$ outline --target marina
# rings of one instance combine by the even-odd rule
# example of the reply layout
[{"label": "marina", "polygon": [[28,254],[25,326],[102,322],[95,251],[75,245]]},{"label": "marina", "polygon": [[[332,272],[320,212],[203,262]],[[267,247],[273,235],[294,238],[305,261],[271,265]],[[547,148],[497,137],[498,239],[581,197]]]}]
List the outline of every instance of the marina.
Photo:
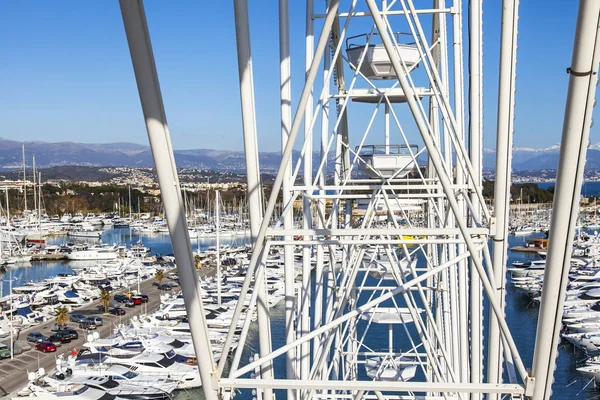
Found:
[{"label": "marina", "polygon": [[[30,350],[15,356],[15,360],[0,360],[0,386],[9,399],[27,384],[27,371],[36,371],[41,367],[50,373],[56,366],[56,356],[62,354],[66,360],[73,348],[81,349],[87,339],[85,334],[80,334],[80,338],[60,347],[57,353],[40,353],[34,350]],[[523,284],[511,279],[507,295],[507,306],[508,322],[511,327],[521,327],[520,333],[516,338],[517,344],[528,360],[532,357],[531,348],[537,316],[536,307],[532,300],[535,296],[528,292],[523,292]],[[556,376],[557,391],[566,395],[578,394],[583,390],[590,398],[594,396],[595,391],[588,375],[577,369],[580,362],[586,359],[586,353],[566,341],[559,351]],[[106,321],[96,331],[101,339],[114,333],[114,327],[122,324],[127,325],[135,316],[158,309],[161,304],[160,291],[152,284],[155,279],[151,278],[141,284],[142,292],[149,295],[151,301],[142,308],[126,309],[127,314],[123,316],[115,316],[99,313],[96,308],[98,301],[78,308],[75,312],[87,315],[99,315]],[[164,255],[171,252],[170,239],[164,235],[139,236],[126,229],[109,229],[104,234],[107,242],[122,243],[125,247],[134,245],[141,241]],[[55,274],[73,272],[67,260],[42,265],[15,266],[12,274],[18,278],[12,284],[17,287],[29,281],[41,281]],[[54,321],[50,320],[40,325],[36,325],[20,331],[14,340],[25,337],[28,333],[36,331],[48,332]],[[283,310],[280,304],[271,308],[275,333],[283,328]],[[372,337],[367,342],[371,348],[381,348],[381,341],[387,337],[386,329],[373,330]],[[540,259],[538,254],[515,253],[509,259],[510,263],[524,263]],[[512,248],[525,240],[542,239],[545,235],[540,232],[526,237],[513,236],[509,242]],[[199,395],[198,389],[189,389],[180,393],[176,391],[176,399]],[[201,241],[201,253],[209,253],[214,250],[214,241]],[[7,279],[8,273],[4,273],[2,279],[4,293],[9,289]],[[170,305],[160,315],[171,312],[173,319],[178,317]],[[274,339],[274,345],[282,345],[284,338],[276,335]],[[588,314],[586,319],[595,320],[594,314]],[[52,240],[57,243],[64,239],[57,238]],[[360,373],[369,375],[368,369]],[[245,355],[252,355],[249,348]],[[242,393],[240,398],[245,398],[247,394]],[[400,336],[394,340],[404,340]],[[55,245],[50,241],[49,246]],[[539,280],[539,275],[534,278]]]},{"label": "marina", "polygon": [[[540,5],[503,0],[491,6],[480,1],[346,0],[258,3],[234,0],[222,15],[222,2],[204,4],[148,3],[148,16],[143,0],[122,0],[102,10],[78,14],[78,7],[96,7],[95,3],[35,7],[17,28],[75,43],[63,48],[45,42],[17,56],[38,56],[38,47],[66,61],[61,68],[48,67],[42,72],[69,71],[69,85],[56,81],[52,101],[73,112],[42,115],[25,89],[12,96],[5,118],[20,117],[17,136],[35,115],[49,127],[116,137],[119,143],[92,144],[56,143],[65,151],[55,158],[35,141],[38,159],[26,152],[24,142],[1,143],[11,150],[2,160],[8,170],[0,199],[0,395],[10,400],[233,400],[535,400],[600,398],[600,208],[597,187],[583,178],[600,176],[595,159],[600,146],[590,144],[600,61],[600,0],[580,0],[576,17],[573,7],[562,7],[559,19]],[[531,94],[516,113],[517,54],[533,62],[518,84]],[[121,43],[114,55],[85,30],[101,21],[101,37],[110,41],[116,24]],[[563,123],[560,142],[543,149],[518,148],[513,140],[547,142]],[[82,26],[45,27],[46,13],[64,13]],[[121,141],[121,135],[146,129],[149,146]],[[214,142],[244,151],[190,149],[193,139],[202,144]],[[512,183],[521,178],[555,181],[554,187]],[[99,56],[88,68],[66,52]],[[33,78],[23,83],[42,98],[46,87]],[[491,107],[488,103],[490,59],[495,64]],[[70,93],[77,87],[85,88],[89,104]],[[42,58],[19,66],[24,71],[47,62]],[[124,71],[127,83],[104,74]],[[499,38],[499,45],[483,46],[487,37]],[[184,65],[194,70],[194,77],[180,75]],[[567,68],[562,81],[551,72]],[[72,100],[67,108],[59,91]],[[53,180],[58,168],[66,178]],[[175,152],[172,140],[185,146]],[[28,25],[30,18],[46,29]],[[85,174],[99,181],[79,180]]]}]

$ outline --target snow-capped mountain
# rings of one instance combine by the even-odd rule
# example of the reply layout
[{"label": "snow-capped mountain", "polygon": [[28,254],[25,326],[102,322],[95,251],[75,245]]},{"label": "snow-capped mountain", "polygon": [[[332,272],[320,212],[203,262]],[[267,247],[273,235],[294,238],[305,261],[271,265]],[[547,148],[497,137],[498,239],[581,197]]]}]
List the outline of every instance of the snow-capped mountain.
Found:
[{"label": "snow-capped mountain", "polygon": [[[545,148],[538,149],[517,147],[513,148],[513,162],[512,166],[514,170],[534,170],[557,169],[560,147],[559,143]],[[586,169],[600,169],[600,143],[592,144],[588,147]],[[495,150],[484,148],[483,155],[483,163],[484,169],[495,170],[496,155]]]}]

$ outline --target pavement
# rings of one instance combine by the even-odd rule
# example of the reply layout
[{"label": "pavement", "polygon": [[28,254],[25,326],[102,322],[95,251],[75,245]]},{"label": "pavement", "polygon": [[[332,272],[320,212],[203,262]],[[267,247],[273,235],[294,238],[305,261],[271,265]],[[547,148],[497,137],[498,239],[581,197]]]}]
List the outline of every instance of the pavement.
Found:
[{"label": "pavement", "polygon": [[[32,349],[8,359],[0,360],[0,397],[4,397],[11,393],[21,389],[26,385],[28,380],[27,376],[28,372],[35,372],[42,366],[47,372],[53,370],[56,365],[56,358],[60,354],[64,354],[65,358],[70,354],[73,348],[80,349],[89,333],[79,327],[77,323],[69,322],[66,326],[76,329],[79,334],[79,338],[58,347],[56,352],[50,353],[44,353],[35,349],[35,343],[29,343]],[[140,287],[142,293],[149,296],[149,302],[132,308],[122,307],[126,312],[122,317],[98,311],[99,301],[95,301],[84,306],[73,310],[70,314],[76,313],[88,316],[97,315],[103,319],[103,325],[97,328],[101,338],[109,336],[116,325],[128,322],[131,317],[156,310],[160,304],[160,296],[161,292],[157,287],[152,285],[154,278],[141,282]],[[52,333],[50,329],[55,322],[54,319],[21,331],[13,339],[26,340],[27,333],[38,331],[47,336]],[[122,291],[111,292],[112,297],[117,293],[121,293]],[[177,286],[172,290],[180,290]],[[135,284],[132,289],[138,289]]]}]

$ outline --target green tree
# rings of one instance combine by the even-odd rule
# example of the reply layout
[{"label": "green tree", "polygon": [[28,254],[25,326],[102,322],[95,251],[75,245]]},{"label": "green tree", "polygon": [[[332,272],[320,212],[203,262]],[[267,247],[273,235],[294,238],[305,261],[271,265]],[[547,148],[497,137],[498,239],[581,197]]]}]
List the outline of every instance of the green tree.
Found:
[{"label": "green tree", "polygon": [[55,321],[61,328],[64,327],[69,320],[68,311],[66,307],[65,306],[61,306],[56,309],[56,312]]},{"label": "green tree", "polygon": [[161,270],[157,270],[156,274],[155,275],[155,280],[158,282],[159,286],[164,278],[164,272]]},{"label": "green tree", "polygon": [[109,306],[111,300],[111,296],[107,289],[103,289],[100,295],[100,301],[101,303],[104,307],[104,311],[105,313],[108,312],[108,304]]}]

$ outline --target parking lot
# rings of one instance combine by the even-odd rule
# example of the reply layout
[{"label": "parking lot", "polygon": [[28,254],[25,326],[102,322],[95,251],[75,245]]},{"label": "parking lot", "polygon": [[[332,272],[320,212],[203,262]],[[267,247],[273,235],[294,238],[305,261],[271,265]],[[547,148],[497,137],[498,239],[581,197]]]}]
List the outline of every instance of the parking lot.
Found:
[{"label": "parking lot", "polygon": [[[86,340],[87,332],[79,328],[77,323],[70,322],[66,325],[77,330],[80,338],[59,346],[56,352],[44,353],[35,349],[35,343],[29,343],[32,349],[14,357],[14,359],[8,359],[0,360],[0,397],[5,396],[10,393],[25,386],[27,382],[27,372],[32,372],[42,367],[48,372],[54,368],[56,357],[60,354],[69,355],[74,348],[78,350]],[[88,316],[97,315],[103,319],[103,325],[97,328],[101,337],[108,337],[115,326],[121,323],[127,323],[132,316],[138,315],[146,311],[151,312],[158,308],[160,301],[160,291],[157,287],[152,285],[154,278],[140,284],[141,292],[149,296],[149,302],[132,308],[121,306],[127,312],[122,317],[98,311],[99,300],[76,309],[70,313],[82,314]],[[55,321],[51,320],[19,332],[18,336],[14,336],[14,340],[26,340],[28,333],[38,331],[47,336],[51,335],[51,328]],[[112,292],[112,297],[119,292]],[[174,290],[179,289],[175,286]]]}]

